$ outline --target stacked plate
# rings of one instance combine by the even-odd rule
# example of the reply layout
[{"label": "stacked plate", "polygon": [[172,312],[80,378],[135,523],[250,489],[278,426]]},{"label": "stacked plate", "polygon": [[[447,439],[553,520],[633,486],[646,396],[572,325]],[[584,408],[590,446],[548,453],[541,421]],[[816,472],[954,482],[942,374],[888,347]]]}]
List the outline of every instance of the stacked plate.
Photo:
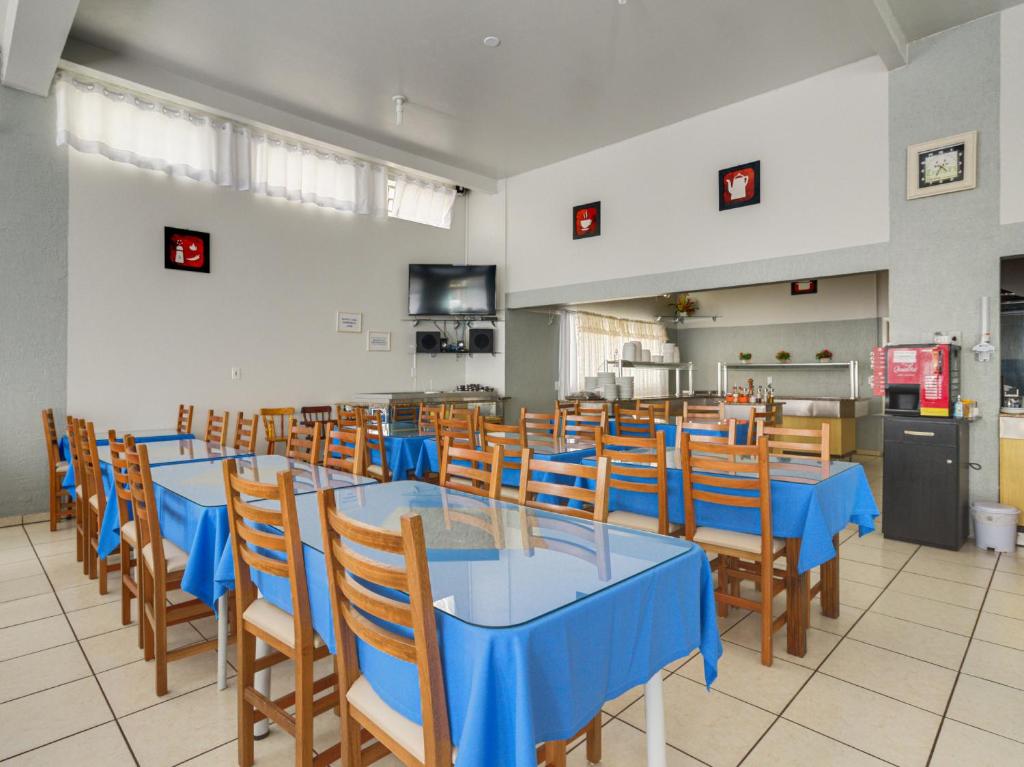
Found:
[{"label": "stacked plate", "polygon": [[598,372],[596,389],[602,389],[607,385],[616,383],[616,376],[615,372],[607,371],[609,372]]},{"label": "stacked plate", "polygon": [[599,380],[598,376],[585,376],[585,390],[592,392],[598,390],[599,386]]},{"label": "stacked plate", "polygon": [[618,377],[616,383],[617,381],[618,396],[622,399],[634,399],[634,377]]},{"label": "stacked plate", "polygon": [[602,395],[605,400],[612,401],[617,400],[619,396],[619,388],[614,382],[609,384],[604,384],[601,388]]}]

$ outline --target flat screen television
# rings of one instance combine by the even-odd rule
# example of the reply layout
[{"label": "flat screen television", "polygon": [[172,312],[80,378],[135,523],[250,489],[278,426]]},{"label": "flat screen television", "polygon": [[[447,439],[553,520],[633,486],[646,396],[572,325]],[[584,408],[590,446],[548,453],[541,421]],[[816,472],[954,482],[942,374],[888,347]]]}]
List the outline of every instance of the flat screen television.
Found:
[{"label": "flat screen television", "polygon": [[463,265],[409,264],[409,315],[414,316],[442,315],[447,316],[490,316],[495,314],[496,265]]}]

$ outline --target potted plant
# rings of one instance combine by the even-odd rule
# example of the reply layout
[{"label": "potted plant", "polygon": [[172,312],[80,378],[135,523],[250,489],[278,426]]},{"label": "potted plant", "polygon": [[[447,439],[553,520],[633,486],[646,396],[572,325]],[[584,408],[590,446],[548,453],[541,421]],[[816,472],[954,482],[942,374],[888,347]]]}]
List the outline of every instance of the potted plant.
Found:
[{"label": "potted plant", "polygon": [[740,362],[744,364],[749,364],[752,358],[752,354],[749,352],[740,352],[738,355]]},{"label": "potted plant", "polygon": [[818,362],[822,363],[831,361],[833,357],[833,353],[826,348],[817,352],[815,356]]},{"label": "potted plant", "polygon": [[791,358],[791,354],[787,351],[783,350],[779,350],[775,355],[776,360],[780,363],[784,364],[789,362]]},{"label": "potted plant", "polygon": [[681,294],[676,300],[675,307],[677,314],[684,317],[688,317],[695,313],[699,308],[699,303],[685,294]]}]

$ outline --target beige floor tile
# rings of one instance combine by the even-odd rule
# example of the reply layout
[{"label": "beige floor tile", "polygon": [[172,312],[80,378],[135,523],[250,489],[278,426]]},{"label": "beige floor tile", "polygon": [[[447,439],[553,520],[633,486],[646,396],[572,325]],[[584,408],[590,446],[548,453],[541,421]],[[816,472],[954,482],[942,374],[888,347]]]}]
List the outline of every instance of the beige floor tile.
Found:
[{"label": "beige floor tile", "polygon": [[[69,612],[67,617],[78,638],[82,639],[123,628],[121,617],[121,608],[120,601],[104,603],[96,606],[75,611]],[[134,622],[137,602],[133,600],[132,607],[132,617]]]},{"label": "beige floor tile", "polygon": [[23,515],[22,520],[22,524],[27,525],[42,522],[49,522],[49,511],[39,512]]},{"label": "beige floor tile", "polygon": [[[143,710],[120,719],[121,726],[132,749],[142,767],[169,767],[228,742],[237,736],[236,716],[237,696],[233,690],[219,691],[214,684]],[[168,739],[165,733],[169,731],[188,733],[187,737]]]},{"label": "beige floor tile", "polygon": [[992,570],[995,566],[998,557],[995,553],[978,549],[970,540],[958,551],[954,551],[924,546],[920,547],[919,556],[948,562],[953,564],[968,565]]},{"label": "beige floor tile", "polygon": [[1006,572],[997,572],[992,576],[991,588],[996,590],[1013,593],[1020,595],[1024,595],[1024,575]]},{"label": "beige floor tile", "polygon": [[750,755],[743,762],[744,767],[806,767],[810,765],[827,765],[831,767],[882,767],[886,763],[856,749],[784,719],[780,719],[772,727]]},{"label": "beige floor tile", "polygon": [[785,713],[785,718],[893,763],[906,766],[925,765],[941,718],[933,714],[873,692],[818,673],[810,681]]},{"label": "beige floor tile", "polygon": [[1020,574],[1024,574],[1024,549],[1018,548],[1014,554],[1001,553],[996,570],[1002,572],[1010,572]]},{"label": "beige floor tile", "polygon": [[[728,645],[718,665],[719,675],[713,685],[714,689],[779,714],[813,672],[809,669],[781,659],[775,659],[771,667],[762,666],[759,652],[735,645]],[[687,664],[679,672],[682,676],[702,684],[704,680],[702,664]]]},{"label": "beige floor tile", "polygon": [[27,540],[23,545],[13,546],[9,548],[0,548],[0,566],[5,566],[14,563],[22,562],[28,560],[33,560],[37,561],[36,552]]},{"label": "beige floor tile", "polygon": [[943,714],[956,678],[956,671],[847,638],[843,640],[822,665],[821,671],[830,675],[932,712],[939,715]]},{"label": "beige floor tile", "polygon": [[849,638],[955,670],[959,668],[970,640],[965,636],[910,622],[878,613],[871,612],[865,615],[849,634]]},{"label": "beige floor tile", "polygon": [[114,588],[112,583],[107,595],[100,595],[95,581],[87,581],[72,587],[57,589],[56,594],[64,609],[68,613],[106,603],[120,600],[120,588]]},{"label": "beige floor tile", "polygon": [[862,610],[867,609],[883,591],[882,587],[851,581],[845,578],[845,568],[841,565],[839,600],[841,605],[855,607]]},{"label": "beige floor tile", "polygon": [[49,557],[59,555],[69,555],[73,558],[76,551],[76,541],[73,537],[45,543],[35,543],[34,548],[39,557]]},{"label": "beige floor tile", "polygon": [[[664,683],[664,702],[667,738],[669,743],[698,759],[716,767],[720,765],[736,765],[775,719],[773,715],[756,707],[714,690],[707,691],[702,684],[695,683],[678,675],[673,675]],[[639,701],[627,709],[618,717],[641,729],[645,728],[644,703]],[[729,738],[723,738],[720,731],[723,722],[728,722]]]},{"label": "beige floor tile", "polygon": [[868,535],[850,540],[855,541],[858,546],[865,546],[882,549],[887,551],[904,553],[911,556],[919,547],[918,545],[884,538],[881,533],[877,531]]},{"label": "beige floor tile", "polygon": [[977,617],[977,611],[929,599],[892,591],[891,588],[881,595],[869,613],[878,613],[968,636],[972,633]]},{"label": "beige floor tile", "polygon": [[[81,645],[93,668],[94,672],[98,674],[106,670],[137,661],[144,656],[137,643],[137,625],[132,625],[117,630],[82,640]],[[168,633],[168,645],[171,649],[193,643],[201,640],[201,635],[187,623],[169,628]]]},{"label": "beige floor tile", "polygon": [[690,661],[698,655],[700,651],[695,649],[689,653],[686,657],[675,660],[665,666],[663,670],[670,671],[675,671]]},{"label": "beige floor tile", "polygon": [[1024,621],[984,611],[980,614],[974,636],[974,638],[998,644],[1020,650],[1024,650]]},{"label": "beige floor tile", "polygon": [[[278,765],[292,764],[294,759],[294,740],[287,734],[274,727],[267,738],[256,742],[254,749],[254,767],[274,767]],[[237,741],[231,741],[183,763],[180,767],[237,767],[238,763]],[[381,767],[389,762],[382,760],[374,763],[374,767]],[[402,767],[397,760],[393,763],[398,767]]]},{"label": "beige floor tile", "polygon": [[60,614],[61,608],[55,596],[50,592],[6,602],[0,610],[0,629],[10,626]]},{"label": "beige floor tile", "polygon": [[897,592],[911,594],[968,608],[979,609],[984,600],[985,590],[978,587],[911,573],[904,571],[893,580],[890,589]]},{"label": "beige floor tile", "polygon": [[45,575],[34,575],[28,577],[0,583],[0,604],[30,596],[52,592],[51,586]]},{"label": "beige floor tile", "polygon": [[[217,679],[216,654],[211,652],[189,657],[170,663],[168,667],[168,694],[164,697],[158,697],[155,692],[155,663],[142,660],[99,673],[97,677],[116,716],[121,717],[211,684],[215,684]],[[229,669],[229,678],[235,675]]]},{"label": "beige floor tile", "polygon": [[33,652],[10,660],[0,662],[0,703],[91,676],[91,672],[83,654],[75,642],[37,652]]},{"label": "beige floor tile", "polygon": [[56,531],[50,531],[48,524],[37,523],[25,525],[23,528],[27,536],[34,543],[45,543],[63,539],[75,537],[75,529],[72,520],[66,520],[60,525]]},{"label": "beige floor tile", "polygon": [[[624,722],[612,720],[603,728],[602,739],[602,759],[599,764],[603,767],[629,767],[646,764],[646,738],[644,733]],[[676,767],[697,767],[701,763],[670,747],[667,752],[667,764]],[[585,767],[587,763],[585,746],[581,745],[570,751],[567,763],[574,767]]]},{"label": "beige floor tile", "polygon": [[992,569],[959,564],[931,557],[918,553],[907,562],[903,572],[907,572],[984,588],[987,587],[992,574]]},{"label": "beige floor tile", "polygon": [[0,529],[13,527],[21,525],[22,519],[21,515],[5,515],[0,517]]},{"label": "beige floor tile", "polygon": [[850,605],[840,605],[840,616],[834,619],[822,615],[820,607],[820,599],[816,598],[812,603],[809,618],[810,627],[841,636],[845,635],[864,612],[864,610]]},{"label": "beige floor tile", "polygon": [[935,748],[930,767],[963,767],[967,765],[974,767],[1003,767],[1014,764],[1024,764],[1024,744],[948,719],[943,724]]},{"label": "beige floor tile", "polygon": [[644,685],[639,685],[615,698],[605,702],[602,706],[602,710],[608,714],[612,715],[616,715],[620,713],[630,705],[644,696]]},{"label": "beige floor tile", "polygon": [[94,678],[90,677],[0,705],[0,759],[19,754],[66,736],[89,729],[113,719]]},{"label": "beige floor tile", "polygon": [[30,540],[25,533],[23,528],[20,526],[15,526],[0,528],[0,550],[5,550],[13,548],[23,547],[27,544],[30,544]]},{"label": "beige floor tile", "polygon": [[983,612],[990,612],[1024,621],[1024,596],[1002,591],[989,590],[983,608]]},{"label": "beige floor tile", "polygon": [[77,767],[110,767],[114,765],[133,765],[133,759],[116,724],[110,722],[25,753],[4,763],[6,767],[53,767],[53,765],[73,765]]},{"label": "beige floor tile", "polygon": [[840,566],[841,578],[846,580],[878,587],[884,587],[897,575],[897,570],[873,564],[868,564],[853,560],[840,560]]},{"label": "beige floor tile", "polygon": [[0,630],[0,661],[5,660],[74,641],[74,637],[64,616],[60,615],[6,628]]},{"label": "beige floor tile", "polygon": [[[974,639],[969,647],[962,671],[967,674],[1024,690],[1024,651]],[[1020,736],[1024,740],[1024,722],[1023,721]]]},{"label": "beige floor tile", "polygon": [[1013,739],[1021,739],[1024,717],[1024,691],[971,676],[961,675],[958,680],[947,714],[949,718]]},{"label": "beige floor tile", "polygon": [[91,585],[96,590],[98,582],[89,580],[88,576],[82,572],[82,563],[76,561],[73,555],[62,554],[45,557],[40,559],[54,589],[59,590],[75,586]]},{"label": "beige floor tile", "polygon": [[[786,637],[786,630],[784,626],[773,635],[773,657],[809,668],[816,668],[842,638],[837,635],[811,628],[807,631],[807,651],[804,657],[797,657],[787,652]],[[760,652],[760,627],[756,616],[750,615],[724,636],[723,640]]]}]

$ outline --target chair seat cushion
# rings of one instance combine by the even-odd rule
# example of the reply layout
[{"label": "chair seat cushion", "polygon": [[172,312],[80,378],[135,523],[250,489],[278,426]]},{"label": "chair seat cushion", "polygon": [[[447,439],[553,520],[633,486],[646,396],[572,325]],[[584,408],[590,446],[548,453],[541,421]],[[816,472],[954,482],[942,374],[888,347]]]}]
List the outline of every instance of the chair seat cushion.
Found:
[{"label": "chair seat cushion", "polygon": [[91,508],[95,511],[99,512],[98,495],[94,494],[88,498],[88,502]]},{"label": "chair seat cushion", "polygon": [[506,501],[513,503],[518,503],[519,495],[519,487],[502,486],[500,490],[500,499]]},{"label": "chair seat cushion", "polygon": [[[710,527],[698,527],[692,540],[700,545],[717,547],[746,552],[755,555],[761,555],[761,535],[742,533]],[[772,538],[772,553],[777,553],[785,548],[785,542],[779,539]]]},{"label": "chair seat cushion", "polygon": [[129,521],[120,527],[120,535],[123,540],[133,547],[137,547],[136,530],[135,521]]},{"label": "chair seat cushion", "polygon": [[[376,724],[403,748],[421,762],[425,762],[425,746],[422,726],[405,717],[387,704],[374,690],[365,676],[360,676],[353,684],[346,694],[348,702]],[[452,757],[454,762],[457,755],[457,749],[453,747]]]},{"label": "chair seat cushion", "polygon": [[70,464],[66,461],[58,461],[55,466],[55,470],[57,474],[66,474]]},{"label": "chair seat cushion", "polygon": [[80,500],[83,496],[82,495],[82,488],[81,484],[79,484],[75,486],[75,498]]},{"label": "chair seat cushion", "polygon": [[[607,523],[657,533],[659,521],[657,517],[625,511],[611,511],[607,517]],[[672,533],[680,529],[683,526],[669,523],[669,532]]]},{"label": "chair seat cushion", "polygon": [[[162,539],[164,557],[166,566],[166,571],[169,573],[184,571],[188,562],[188,554],[174,543],[166,539]],[[143,559],[152,570],[153,566],[153,561],[152,542],[143,547],[142,553]]]},{"label": "chair seat cushion", "polygon": [[366,466],[366,471],[368,475],[375,477],[383,477],[384,475],[383,469],[380,465],[376,464],[370,464]]},{"label": "chair seat cushion", "polygon": [[[280,641],[284,645],[294,648],[295,644],[295,633],[293,616],[261,597],[252,602],[243,614],[243,619]],[[321,647],[325,644],[318,634],[314,634],[314,647]]]}]

